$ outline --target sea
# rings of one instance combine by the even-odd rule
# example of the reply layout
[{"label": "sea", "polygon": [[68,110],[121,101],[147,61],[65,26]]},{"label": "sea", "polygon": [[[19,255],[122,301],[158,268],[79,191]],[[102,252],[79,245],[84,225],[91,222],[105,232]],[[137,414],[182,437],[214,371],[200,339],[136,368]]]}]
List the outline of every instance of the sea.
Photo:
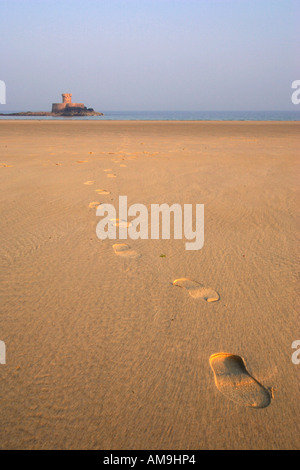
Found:
[{"label": "sea", "polygon": [[[28,117],[24,116],[19,117],[15,116],[0,116],[0,119],[19,120],[66,120],[103,121],[191,121],[300,121],[300,109],[293,111],[101,111],[105,114],[103,116],[69,117],[35,116]],[[11,113],[19,111],[5,111],[5,113]]]}]

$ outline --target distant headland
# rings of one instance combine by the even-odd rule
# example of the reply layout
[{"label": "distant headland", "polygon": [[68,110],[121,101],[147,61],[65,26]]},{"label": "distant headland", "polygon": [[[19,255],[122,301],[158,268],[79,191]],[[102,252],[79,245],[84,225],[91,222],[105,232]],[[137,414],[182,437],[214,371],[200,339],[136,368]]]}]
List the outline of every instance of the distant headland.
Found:
[{"label": "distant headland", "polygon": [[96,116],[102,116],[104,114],[97,112],[92,108],[88,108],[82,103],[72,103],[72,94],[68,93],[62,93],[62,103],[52,103],[52,112],[30,112],[32,111],[14,113],[6,114],[0,114],[0,116],[37,116],[68,117]]}]

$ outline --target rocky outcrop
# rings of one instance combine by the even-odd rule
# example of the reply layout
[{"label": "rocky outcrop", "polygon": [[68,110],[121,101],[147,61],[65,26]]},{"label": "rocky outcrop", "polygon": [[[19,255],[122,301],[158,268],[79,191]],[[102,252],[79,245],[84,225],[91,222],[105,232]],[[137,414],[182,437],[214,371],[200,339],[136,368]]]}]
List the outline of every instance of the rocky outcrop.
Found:
[{"label": "rocky outcrop", "polygon": [[67,106],[60,114],[62,116],[75,116],[73,117],[80,116],[100,116],[104,114],[102,113],[95,112],[93,108],[89,108],[83,107],[85,108],[77,107],[72,107],[68,108]]},{"label": "rocky outcrop", "polygon": [[66,109],[65,109],[60,112],[52,113],[54,112],[22,112],[6,114],[2,113],[1,112],[0,116],[21,116],[19,117],[25,116],[23,117],[37,116],[44,117],[42,116],[59,117],[73,117],[96,116],[103,116],[103,113],[100,113],[95,111],[91,108],[68,108]]},{"label": "rocky outcrop", "polygon": [[0,114],[0,116],[30,116],[36,116],[67,117],[74,117],[97,116],[102,116],[103,113],[96,112],[93,108],[89,108],[85,107],[83,103],[72,103],[72,94],[68,93],[62,93],[62,103],[52,103],[52,112],[23,112],[7,114]]}]

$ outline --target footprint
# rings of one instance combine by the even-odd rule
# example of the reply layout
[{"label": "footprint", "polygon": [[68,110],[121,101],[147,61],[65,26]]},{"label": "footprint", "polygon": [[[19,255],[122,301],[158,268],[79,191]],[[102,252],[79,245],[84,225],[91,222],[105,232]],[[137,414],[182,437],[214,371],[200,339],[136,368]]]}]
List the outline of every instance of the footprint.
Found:
[{"label": "footprint", "polygon": [[114,252],[119,256],[129,258],[139,258],[140,256],[136,251],[132,249],[129,245],[125,244],[114,244],[113,247]]},{"label": "footprint", "polygon": [[218,301],[220,298],[219,294],[211,288],[203,286],[203,285],[197,282],[187,278],[181,278],[174,281],[173,280],[173,285],[187,289],[191,297],[196,298],[201,298],[208,302],[211,302]]},{"label": "footprint", "polygon": [[124,228],[128,228],[128,227],[132,226],[131,222],[127,222],[121,219],[110,219],[110,222],[112,222],[112,225],[118,227]]},{"label": "footprint", "polygon": [[97,207],[102,203],[95,201],[94,202],[90,202],[89,204],[89,208],[93,208]]},{"label": "footprint", "polygon": [[87,160],[78,160],[80,161],[76,161],[76,163],[85,163],[89,161]]},{"label": "footprint", "polygon": [[83,183],[86,185],[92,185],[96,182],[94,181],[87,181]]},{"label": "footprint", "polygon": [[125,164],[120,164],[120,167],[127,167],[127,165]]},{"label": "footprint", "polygon": [[219,391],[231,400],[242,406],[245,406],[255,408],[265,408],[270,405],[272,396],[269,390],[264,387],[254,378],[248,373],[243,359],[239,356],[227,353],[218,353],[212,355],[209,360],[212,369],[214,373],[215,383]]},{"label": "footprint", "polygon": [[104,189],[96,189],[95,192],[99,193],[97,194],[105,195],[109,195],[110,193],[110,192]]},{"label": "footprint", "polygon": [[113,174],[109,173],[111,174],[107,174],[107,177],[110,178],[115,178],[116,176],[117,175]]},{"label": "footprint", "polygon": [[102,171],[107,172],[111,172],[113,170],[111,169],[105,169]]}]

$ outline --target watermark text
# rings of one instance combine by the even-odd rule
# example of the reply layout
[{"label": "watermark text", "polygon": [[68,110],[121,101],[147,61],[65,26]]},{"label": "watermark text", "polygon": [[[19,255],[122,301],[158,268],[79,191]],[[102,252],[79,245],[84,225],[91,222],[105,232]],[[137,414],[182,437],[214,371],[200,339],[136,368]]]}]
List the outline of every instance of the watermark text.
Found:
[{"label": "watermark text", "polygon": [[300,80],[296,80],[292,82],[292,89],[296,89],[295,90],[292,94],[291,99],[293,104],[295,105],[299,105],[300,103]]},{"label": "watermark text", "polygon": [[6,85],[4,81],[0,80],[0,104],[1,104],[5,105],[6,103]]},{"label": "watermark text", "polygon": [[6,346],[4,342],[2,341],[0,341],[0,364],[1,364],[5,365],[6,363]]},{"label": "watermark text", "polygon": [[297,350],[293,353],[292,357],[292,361],[294,365],[299,365],[300,363],[300,340],[297,340],[292,343],[292,349],[293,349]]},{"label": "watermark text", "polygon": [[[145,204],[134,204],[129,207],[127,205],[127,196],[119,196],[119,204],[118,219],[116,210],[113,204],[102,204],[97,207],[96,216],[102,217],[101,221],[97,223],[96,233],[98,238],[102,240],[109,239],[117,239],[124,240],[128,238],[133,240],[142,239],[171,239],[171,221],[173,221],[173,239],[186,239],[185,250],[200,250],[204,244],[204,204],[196,204],[194,208],[192,204],[184,204],[183,207],[179,204],[174,204],[170,206],[166,203],[160,204],[151,204],[150,214]],[[128,222],[128,217],[133,218]]]}]

